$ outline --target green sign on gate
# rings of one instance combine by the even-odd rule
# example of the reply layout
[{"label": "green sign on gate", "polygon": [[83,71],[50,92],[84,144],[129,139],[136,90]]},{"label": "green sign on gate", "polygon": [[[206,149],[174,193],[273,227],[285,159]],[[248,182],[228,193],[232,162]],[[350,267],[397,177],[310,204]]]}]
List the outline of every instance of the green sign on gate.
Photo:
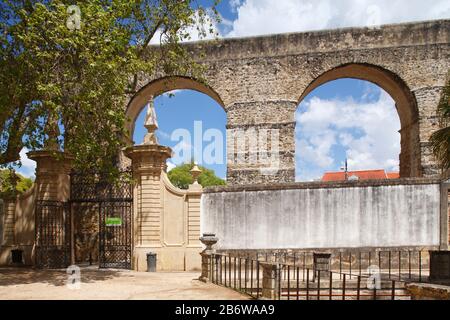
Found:
[{"label": "green sign on gate", "polygon": [[121,226],[122,224],[122,219],[119,217],[107,217],[106,220],[106,226]]}]

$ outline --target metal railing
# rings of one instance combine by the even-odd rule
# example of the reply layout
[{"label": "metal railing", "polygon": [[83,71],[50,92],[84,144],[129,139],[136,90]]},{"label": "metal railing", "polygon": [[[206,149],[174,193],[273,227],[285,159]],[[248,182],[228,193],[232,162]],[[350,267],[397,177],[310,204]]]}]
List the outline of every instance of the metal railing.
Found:
[{"label": "metal railing", "polygon": [[405,289],[406,282],[402,281],[390,280],[383,279],[375,275],[371,276],[353,276],[349,274],[330,271],[319,271],[308,268],[296,267],[279,263],[278,268],[279,276],[277,277],[278,283],[278,297],[282,300],[409,300],[410,296]]},{"label": "metal railing", "polygon": [[211,282],[215,284],[224,286],[246,294],[256,299],[261,298],[262,286],[262,268],[260,268],[260,261],[250,258],[230,256],[223,254],[212,254],[210,262],[211,278]]},{"label": "metal railing", "polygon": [[227,253],[216,253],[211,255],[210,264],[210,279],[213,283],[227,287],[249,295],[257,299],[262,298],[263,270],[260,263],[270,263],[276,266],[277,295],[278,299],[297,300],[373,300],[388,299],[396,300],[411,299],[405,287],[408,282],[427,282],[429,273],[429,251],[406,249],[401,250],[353,251],[337,251],[331,255],[329,269],[324,271],[317,270],[314,264],[314,251],[299,251],[292,253],[282,252],[252,253],[235,251]]},{"label": "metal railing", "polygon": [[[430,260],[428,251],[422,250],[404,249],[402,250],[355,251],[348,251],[336,252],[332,254],[330,264],[330,270],[342,274],[346,273],[351,277],[368,275],[368,268],[377,266],[383,278],[391,280],[414,282],[429,282],[429,268]],[[279,252],[248,254],[247,252],[245,255],[260,261],[273,262],[292,265],[294,267],[298,266],[304,269],[308,268],[313,269],[313,258],[314,252],[310,251],[294,252],[295,253]]]}]

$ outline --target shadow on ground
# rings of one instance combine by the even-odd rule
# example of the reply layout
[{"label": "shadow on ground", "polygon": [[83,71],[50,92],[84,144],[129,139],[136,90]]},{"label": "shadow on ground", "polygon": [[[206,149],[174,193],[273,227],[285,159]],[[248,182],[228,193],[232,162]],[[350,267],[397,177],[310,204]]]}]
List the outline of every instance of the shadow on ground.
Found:
[{"label": "shadow on ground", "polygon": [[[66,273],[66,269],[50,270],[45,270],[30,268],[16,268],[2,267],[0,270],[0,286],[7,286],[38,283],[43,283],[58,286],[63,286],[67,284],[69,274]],[[93,267],[81,268],[82,276],[82,283],[91,283],[97,281],[104,281],[119,277],[127,277],[123,270],[119,271],[113,270],[104,270]]]}]

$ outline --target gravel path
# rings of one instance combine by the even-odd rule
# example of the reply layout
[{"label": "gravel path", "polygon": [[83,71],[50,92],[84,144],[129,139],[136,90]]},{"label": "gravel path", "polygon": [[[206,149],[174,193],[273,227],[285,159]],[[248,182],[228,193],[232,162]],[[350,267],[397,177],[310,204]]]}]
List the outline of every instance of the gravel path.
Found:
[{"label": "gravel path", "polygon": [[68,276],[64,270],[39,270],[15,268],[0,268],[0,299],[12,300],[17,299],[42,299],[46,300],[87,299],[105,299],[109,300],[116,299],[124,300],[129,299],[200,300],[231,300],[248,299],[248,297],[232,290],[198,281],[199,273],[149,273],[124,270],[100,270],[96,267],[81,268],[81,283],[79,289],[71,289],[66,285]]}]

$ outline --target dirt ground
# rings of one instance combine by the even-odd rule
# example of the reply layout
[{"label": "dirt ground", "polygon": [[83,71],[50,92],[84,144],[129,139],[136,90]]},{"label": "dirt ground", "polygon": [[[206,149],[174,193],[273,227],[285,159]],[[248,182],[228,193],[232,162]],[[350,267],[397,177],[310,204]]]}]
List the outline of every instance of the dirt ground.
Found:
[{"label": "dirt ground", "polygon": [[100,270],[96,267],[86,267],[81,269],[81,283],[79,289],[71,289],[67,286],[68,276],[65,270],[38,270],[18,268],[0,268],[0,299],[6,300],[25,299],[63,300],[100,299],[141,300],[145,299],[164,300],[233,300],[249,299],[248,297],[231,290],[211,284],[206,284],[197,280],[199,273],[149,273],[124,270]]}]

